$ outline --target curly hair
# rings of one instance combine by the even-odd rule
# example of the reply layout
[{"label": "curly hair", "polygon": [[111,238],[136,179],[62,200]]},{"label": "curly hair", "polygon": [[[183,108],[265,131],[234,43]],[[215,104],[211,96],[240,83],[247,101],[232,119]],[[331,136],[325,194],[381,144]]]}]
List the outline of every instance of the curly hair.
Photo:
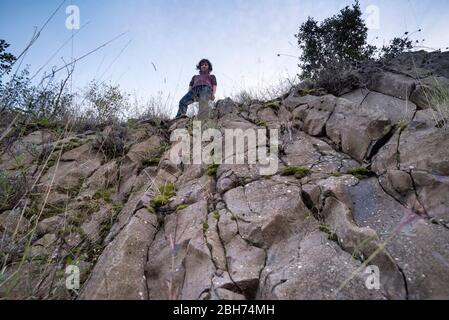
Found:
[{"label": "curly hair", "polygon": [[209,66],[209,72],[212,72],[213,71],[213,67],[211,62],[207,59],[203,59],[197,64],[196,68],[197,70],[201,70],[201,64],[203,63],[207,63]]}]

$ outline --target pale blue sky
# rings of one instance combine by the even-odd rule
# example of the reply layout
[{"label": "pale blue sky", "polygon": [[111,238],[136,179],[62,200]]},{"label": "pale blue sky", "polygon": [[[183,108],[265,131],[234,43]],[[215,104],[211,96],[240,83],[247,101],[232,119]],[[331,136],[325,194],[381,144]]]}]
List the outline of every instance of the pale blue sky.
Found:
[{"label": "pale blue sky", "polygon": [[[128,31],[126,35],[77,64],[73,80],[75,90],[94,78],[120,84],[122,88],[143,97],[149,97],[161,90],[166,98],[170,93],[170,104],[175,106],[187,89],[190,78],[196,73],[195,64],[203,57],[211,59],[219,85],[217,96],[221,98],[246,88],[265,86],[298,73],[298,60],[290,56],[299,56],[294,34],[309,15],[321,20],[337,12],[346,5],[354,2],[347,0],[188,0],[67,0],[26,56],[23,63],[31,65],[32,74],[40,68],[72,34],[65,26],[66,14],[64,8],[72,3],[80,8],[81,25],[88,23],[74,38],[74,58],[82,55],[123,32]],[[449,46],[447,34],[449,27],[449,2],[444,0],[361,0],[361,6],[364,11],[373,4],[379,8],[379,29],[369,31],[370,42],[379,44],[395,36],[422,28],[424,32],[414,35],[415,39],[426,39],[425,45],[432,48],[444,48]],[[0,39],[4,39],[11,44],[10,50],[17,55],[24,48],[33,34],[34,26],[41,26],[62,1],[60,0],[0,0]],[[70,61],[72,54],[70,42],[51,62],[46,69],[63,64],[63,60]],[[285,54],[278,58],[277,53]]]}]

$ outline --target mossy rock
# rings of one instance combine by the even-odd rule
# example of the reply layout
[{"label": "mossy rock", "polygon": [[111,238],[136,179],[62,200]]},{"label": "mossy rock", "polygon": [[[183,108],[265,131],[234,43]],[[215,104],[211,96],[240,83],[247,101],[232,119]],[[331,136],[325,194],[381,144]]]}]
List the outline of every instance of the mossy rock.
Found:
[{"label": "mossy rock", "polygon": [[275,110],[278,110],[279,109],[281,105],[280,101],[272,101],[274,102],[270,102],[265,105],[265,107],[271,108]]},{"label": "mossy rock", "polygon": [[162,186],[159,189],[159,194],[154,197],[151,201],[150,203],[151,207],[155,208],[155,209],[159,208],[168,204],[170,199],[175,196],[178,189],[175,185],[170,183]]},{"label": "mossy rock", "polygon": [[299,179],[301,179],[311,174],[311,170],[309,168],[300,166],[288,166],[290,167],[286,167],[281,173],[281,176],[294,176]]},{"label": "mossy rock", "polygon": [[212,164],[208,166],[207,170],[207,174],[210,176],[215,176],[217,172],[220,165],[218,164]]},{"label": "mossy rock", "polygon": [[189,207],[189,205],[183,204],[182,204],[177,207],[175,212],[177,213]]},{"label": "mossy rock", "polygon": [[151,157],[151,158],[143,160],[142,162],[142,166],[145,167],[147,167],[158,166],[161,160],[161,158],[159,157]]},{"label": "mossy rock", "polygon": [[328,234],[328,239],[332,241],[338,242],[338,237],[335,231],[331,229],[328,225],[322,224],[319,226],[319,230],[327,234]]},{"label": "mossy rock", "polygon": [[366,179],[374,175],[371,171],[363,167],[357,167],[359,168],[354,168],[347,171],[346,173],[354,176],[355,177],[360,180]]}]

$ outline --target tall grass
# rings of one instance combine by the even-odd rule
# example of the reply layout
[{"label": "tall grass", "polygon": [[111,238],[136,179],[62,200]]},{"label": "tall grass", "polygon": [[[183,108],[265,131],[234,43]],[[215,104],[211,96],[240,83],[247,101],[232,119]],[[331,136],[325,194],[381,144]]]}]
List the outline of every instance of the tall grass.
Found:
[{"label": "tall grass", "polygon": [[272,83],[258,86],[259,87],[247,88],[242,89],[231,95],[232,100],[239,104],[250,104],[254,101],[258,101],[265,102],[274,100],[279,98],[289,93],[290,93],[291,89],[298,85],[301,82],[297,76],[293,77],[288,76],[283,78],[278,79],[277,82]]},{"label": "tall grass", "polygon": [[423,89],[426,98],[433,112],[433,117],[437,127],[443,129],[449,129],[449,87],[441,85],[435,77],[434,82],[431,86],[427,86]]}]

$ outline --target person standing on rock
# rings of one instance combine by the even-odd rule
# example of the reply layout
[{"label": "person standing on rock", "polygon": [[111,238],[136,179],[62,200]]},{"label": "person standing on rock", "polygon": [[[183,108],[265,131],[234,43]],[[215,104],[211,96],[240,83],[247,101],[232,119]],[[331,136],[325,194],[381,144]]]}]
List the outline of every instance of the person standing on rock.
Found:
[{"label": "person standing on rock", "polygon": [[213,68],[211,62],[207,59],[202,59],[196,67],[199,71],[199,75],[194,75],[189,85],[189,90],[187,94],[180,100],[178,112],[176,118],[181,118],[186,116],[188,106],[196,101],[200,101],[200,108],[199,113],[202,114],[202,106],[210,100],[215,100],[215,95],[217,87],[217,81],[215,75],[212,75]]}]

